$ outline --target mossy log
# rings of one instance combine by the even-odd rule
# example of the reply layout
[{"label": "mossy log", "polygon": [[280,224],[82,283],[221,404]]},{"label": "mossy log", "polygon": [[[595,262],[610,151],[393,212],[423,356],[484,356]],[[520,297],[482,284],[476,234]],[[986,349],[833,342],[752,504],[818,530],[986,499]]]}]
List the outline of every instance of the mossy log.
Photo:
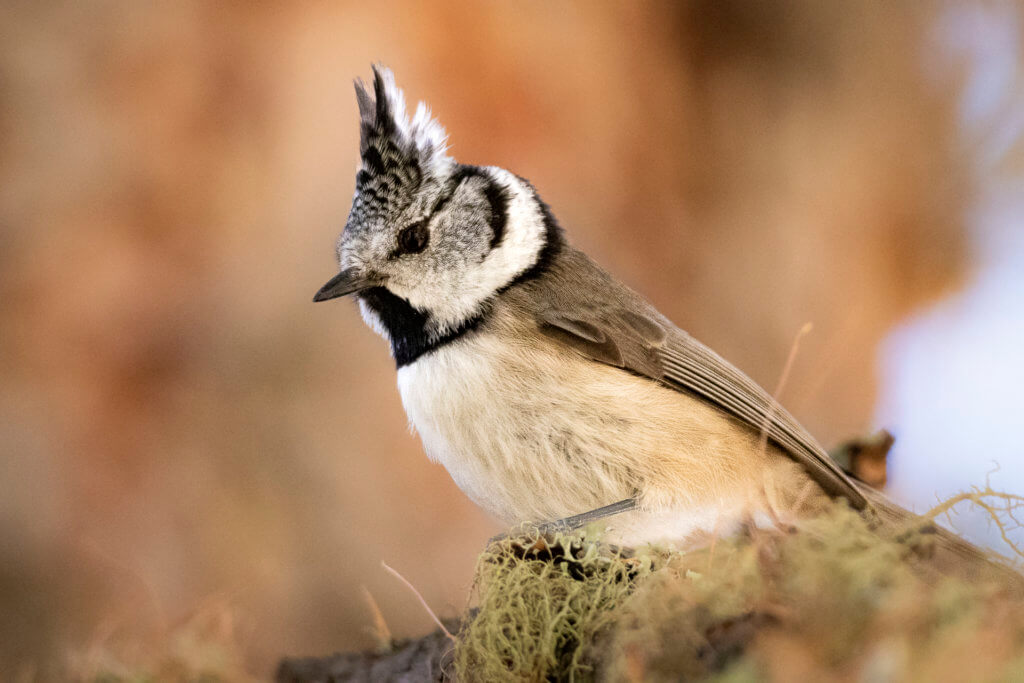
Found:
[{"label": "mossy log", "polygon": [[[1018,680],[1024,673],[1024,603],[1020,581],[1004,582],[1006,574],[968,565],[954,577],[927,570],[938,536],[926,527],[883,528],[839,502],[834,509],[795,528],[746,528],[743,532],[682,551],[650,548],[635,551],[602,544],[595,528],[556,534],[516,534],[490,544],[479,560],[474,592],[477,609],[446,625],[456,638],[438,630],[420,639],[396,643],[388,650],[282,661],[276,680],[291,683],[318,681],[641,681],[902,680]],[[1011,519],[1024,500],[985,490],[977,495],[994,497]],[[877,463],[879,449],[868,446],[847,449],[851,459],[865,453]]]}]

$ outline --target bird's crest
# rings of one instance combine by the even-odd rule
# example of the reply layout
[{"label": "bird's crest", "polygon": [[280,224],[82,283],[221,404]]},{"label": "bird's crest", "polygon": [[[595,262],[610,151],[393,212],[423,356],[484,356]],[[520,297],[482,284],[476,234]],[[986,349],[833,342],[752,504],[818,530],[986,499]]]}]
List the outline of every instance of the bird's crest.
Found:
[{"label": "bird's crest", "polygon": [[362,171],[371,177],[392,174],[412,177],[417,183],[425,176],[443,177],[455,162],[447,154],[447,135],[440,123],[432,117],[426,103],[420,102],[411,120],[407,117],[404,94],[395,84],[392,72],[384,66],[374,65],[373,95],[371,96],[363,82],[357,78],[355,85],[360,114],[360,152],[362,159]]}]

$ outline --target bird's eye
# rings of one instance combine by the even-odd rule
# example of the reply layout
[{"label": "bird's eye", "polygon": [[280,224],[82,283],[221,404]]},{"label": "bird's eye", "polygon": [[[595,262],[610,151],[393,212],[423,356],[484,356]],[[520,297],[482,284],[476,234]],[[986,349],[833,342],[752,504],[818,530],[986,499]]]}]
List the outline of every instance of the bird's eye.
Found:
[{"label": "bird's eye", "polygon": [[398,236],[398,240],[399,252],[407,254],[414,254],[422,252],[427,246],[429,239],[429,231],[425,221],[420,221],[409,225],[402,229]]}]

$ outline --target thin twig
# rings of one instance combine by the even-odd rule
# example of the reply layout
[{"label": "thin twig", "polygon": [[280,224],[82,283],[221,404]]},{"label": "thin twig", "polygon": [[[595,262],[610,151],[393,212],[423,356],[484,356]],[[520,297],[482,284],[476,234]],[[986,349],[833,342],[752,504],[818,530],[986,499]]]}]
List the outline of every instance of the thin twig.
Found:
[{"label": "thin twig", "polygon": [[797,354],[801,339],[812,330],[813,326],[811,322],[807,322],[801,328],[795,337],[774,392],[772,396],[775,400],[771,403],[762,423],[760,448],[762,453],[766,453],[769,427],[778,406],[778,402],[786,383]]},{"label": "thin twig", "polygon": [[[765,413],[761,427],[759,448],[762,458],[766,458],[767,454],[768,436],[770,425],[780,404],[779,399],[787,381],[799,349],[801,339],[812,330],[813,326],[811,322],[806,322],[795,336],[785,363],[772,396],[774,400],[770,402],[768,408]],[[780,526],[780,508],[771,467],[765,469],[765,476],[762,485],[767,505],[769,515],[776,526]]]},{"label": "thin twig", "polygon": [[368,606],[372,616],[374,624],[373,628],[374,636],[378,644],[378,648],[382,650],[388,649],[392,646],[393,640],[392,634],[382,613],[376,601],[365,585],[361,587],[364,598]]},{"label": "thin twig", "polygon": [[390,573],[406,585],[419,601],[425,610],[444,634],[453,642],[457,642],[456,638],[445,626],[415,587],[397,571],[382,561],[381,563],[384,569]]},{"label": "thin twig", "polygon": [[[1004,543],[1020,558],[1024,558],[1024,546],[1010,537],[1009,532],[1018,530],[1024,525],[1017,515],[1018,511],[1024,508],[1024,497],[995,491],[989,485],[984,489],[974,487],[972,491],[958,494],[937,505],[923,515],[924,518],[933,519],[944,514],[949,521],[949,513],[960,503],[969,501],[984,511],[995,524]],[[990,503],[985,499],[996,499],[998,503]],[[1013,524],[1006,523],[1007,517]]]}]

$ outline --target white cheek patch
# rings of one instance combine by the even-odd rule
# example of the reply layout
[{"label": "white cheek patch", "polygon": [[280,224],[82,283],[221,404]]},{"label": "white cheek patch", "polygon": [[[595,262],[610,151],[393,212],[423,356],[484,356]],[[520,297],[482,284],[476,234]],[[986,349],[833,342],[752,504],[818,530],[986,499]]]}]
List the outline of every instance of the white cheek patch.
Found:
[{"label": "white cheek patch", "polygon": [[505,189],[508,195],[506,225],[501,243],[489,252],[481,262],[470,266],[458,275],[458,280],[436,280],[430,288],[424,287],[414,294],[416,301],[411,300],[414,305],[429,310],[438,332],[442,334],[456,328],[465,321],[473,318],[478,314],[482,303],[535,264],[545,244],[546,228],[541,210],[531,190],[512,174],[498,167],[486,167],[486,172]]}]

